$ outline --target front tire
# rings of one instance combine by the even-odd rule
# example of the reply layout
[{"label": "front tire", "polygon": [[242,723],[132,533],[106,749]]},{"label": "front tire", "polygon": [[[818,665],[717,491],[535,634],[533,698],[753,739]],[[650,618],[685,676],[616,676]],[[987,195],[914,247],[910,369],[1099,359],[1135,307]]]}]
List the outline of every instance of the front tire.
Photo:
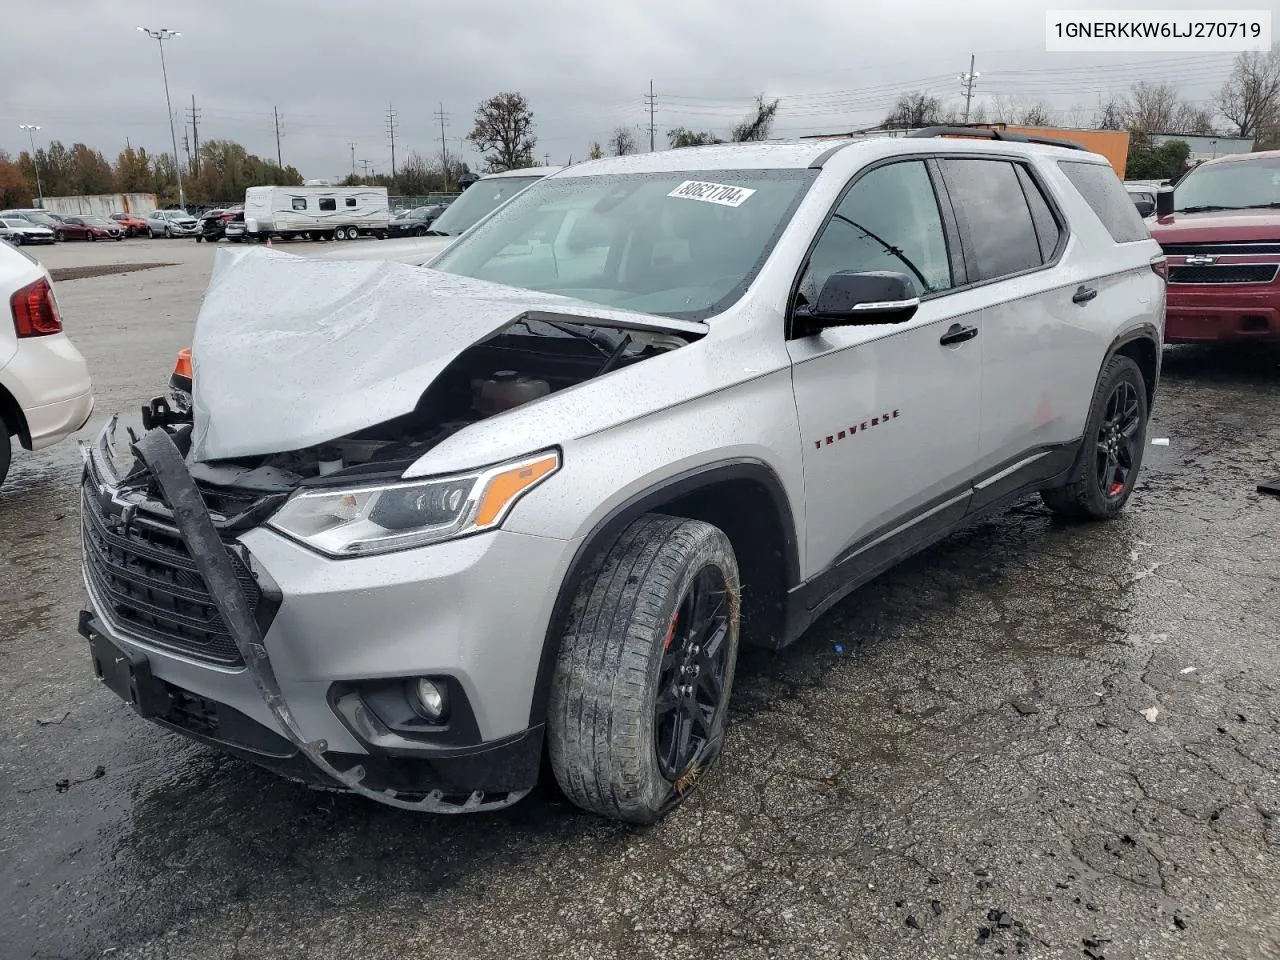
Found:
[{"label": "front tire", "polygon": [[681,803],[714,764],[723,745],[739,638],[740,580],[732,544],[721,530],[704,522],[652,514],[637,519],[588,568],[578,586],[564,629],[551,691],[547,728],[550,759],[557,783],[569,799],[583,809],[630,823],[652,824]]},{"label": "front tire", "polygon": [[1072,519],[1091,520],[1112,519],[1123,509],[1135,486],[1145,450],[1148,409],[1147,389],[1141,370],[1130,357],[1118,355],[1110,359],[1099,378],[1086,427],[1084,445],[1075,472],[1066,486],[1040,491],[1043,501],[1053,512]]}]

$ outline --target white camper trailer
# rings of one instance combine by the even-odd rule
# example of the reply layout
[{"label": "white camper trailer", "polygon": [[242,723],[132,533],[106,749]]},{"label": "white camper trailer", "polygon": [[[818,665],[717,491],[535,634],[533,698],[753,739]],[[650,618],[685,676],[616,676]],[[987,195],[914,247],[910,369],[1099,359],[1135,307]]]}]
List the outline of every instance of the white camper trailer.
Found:
[{"label": "white camper trailer", "polygon": [[262,186],[246,188],[244,216],[248,239],[265,239],[272,236],[289,238],[306,233],[321,239],[354,239],[361,235],[385,236],[389,218],[388,197],[386,187],[314,185],[301,186]]}]

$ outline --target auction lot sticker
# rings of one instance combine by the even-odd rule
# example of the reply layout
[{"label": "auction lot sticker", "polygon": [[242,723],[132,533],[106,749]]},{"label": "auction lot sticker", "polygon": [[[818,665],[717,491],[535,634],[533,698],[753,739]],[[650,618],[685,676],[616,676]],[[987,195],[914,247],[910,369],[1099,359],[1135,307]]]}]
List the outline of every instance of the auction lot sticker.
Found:
[{"label": "auction lot sticker", "polygon": [[732,207],[738,207],[756,191],[750,188],[699,181],[685,181],[667,195],[667,196],[689,199]]}]

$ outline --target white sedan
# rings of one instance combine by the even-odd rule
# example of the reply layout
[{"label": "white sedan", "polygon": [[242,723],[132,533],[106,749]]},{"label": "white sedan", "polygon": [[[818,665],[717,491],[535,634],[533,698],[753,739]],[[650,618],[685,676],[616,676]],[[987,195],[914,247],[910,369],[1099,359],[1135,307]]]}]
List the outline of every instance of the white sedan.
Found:
[{"label": "white sedan", "polygon": [[0,242],[0,291],[9,305],[10,323],[0,322],[0,460],[0,483],[4,480],[10,466],[12,437],[16,437],[24,448],[37,451],[78,431],[89,419],[94,405],[91,381],[85,360],[64,332],[49,271],[19,249]]}]

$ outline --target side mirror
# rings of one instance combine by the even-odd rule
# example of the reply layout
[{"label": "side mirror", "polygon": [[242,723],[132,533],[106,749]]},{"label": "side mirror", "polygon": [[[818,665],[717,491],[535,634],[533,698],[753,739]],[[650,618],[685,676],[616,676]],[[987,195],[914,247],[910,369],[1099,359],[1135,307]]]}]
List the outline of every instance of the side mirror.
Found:
[{"label": "side mirror", "polygon": [[810,306],[801,307],[796,310],[796,335],[809,335],[828,327],[906,323],[915,313],[920,303],[914,280],[904,274],[888,271],[871,271],[867,272],[837,271],[827,278],[815,302]]},{"label": "side mirror", "polygon": [[1174,213],[1174,197],[1175,191],[1172,189],[1161,189],[1156,192],[1155,199],[1155,211],[1158,218],[1162,218],[1170,216]]}]

